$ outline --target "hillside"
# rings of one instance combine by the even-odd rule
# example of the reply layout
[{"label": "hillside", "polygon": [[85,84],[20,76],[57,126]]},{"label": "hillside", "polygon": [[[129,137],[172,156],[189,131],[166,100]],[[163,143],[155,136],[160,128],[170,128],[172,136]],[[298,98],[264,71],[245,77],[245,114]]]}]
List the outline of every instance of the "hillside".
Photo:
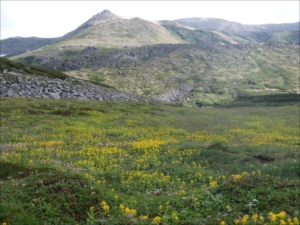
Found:
[{"label": "hillside", "polygon": [[99,101],[108,100],[131,101],[155,102],[155,100],[153,99],[136,95],[117,90],[98,81],[86,81],[70,77],[60,71],[38,67],[40,66],[27,65],[11,61],[4,58],[0,58],[0,81],[1,87],[0,92],[0,96],[8,97],[43,98],[68,99],[87,100],[95,100]]},{"label": "hillside", "polygon": [[0,41],[0,54],[7,58],[16,55],[21,54],[25,52],[31,51],[56,42],[60,38],[45,38],[31,37],[27,38],[21,37],[14,37],[12,38],[8,38]]},{"label": "hillside", "polygon": [[37,64],[65,71],[68,75],[87,80],[99,80],[106,84],[128,92],[173,101],[181,101],[184,105],[215,106],[229,102],[241,95],[257,95],[287,93],[299,93],[298,65],[299,59],[299,46],[279,44],[270,46],[249,44],[239,45],[228,45],[224,46],[218,45],[210,46],[186,44],[182,45],[157,45],[106,51],[100,51],[96,48],[88,47],[85,51],[72,55],[64,60],[57,58],[50,58],[46,59],[27,57],[17,59],[29,63]]},{"label": "hillside", "polygon": [[294,93],[299,93],[299,70],[298,66],[299,58],[299,45],[295,45],[299,39],[299,30],[292,30],[300,23],[288,24],[245,25],[220,19],[198,18],[183,19],[172,21],[148,21],[138,18],[124,18],[106,10],[97,14],[73,31],[63,36],[59,41],[36,50],[13,57],[11,59],[24,63],[60,70],[71,76],[86,80],[100,82],[130,93],[147,96],[166,101],[179,102],[188,106],[218,106],[232,101],[240,96]]},{"label": "hillside", "polygon": [[270,44],[279,43],[290,43],[299,44],[300,42],[300,34],[299,30],[286,30],[284,31],[280,31],[272,33],[270,37],[267,41],[266,43]]},{"label": "hillside", "polygon": [[[222,19],[208,18],[186,18],[174,20],[174,22],[197,29],[211,31],[218,31],[237,38],[242,38],[243,40],[252,42],[256,43],[260,43],[268,41],[268,40],[274,32],[278,32],[290,30],[298,30],[298,34],[300,27],[300,22],[293,23],[279,24],[274,24],[252,25],[248,25],[230,21]],[[293,43],[295,42],[287,42],[289,43]],[[296,43],[299,43],[299,39],[298,41]]]},{"label": "hillside", "polygon": [[83,46],[92,46],[106,48],[119,48],[127,46],[140,46],[157,44],[162,43],[183,43],[183,41],[173,36],[169,33],[157,22],[144,20],[140,18],[127,18],[116,15],[107,10],[104,11],[93,16],[93,17],[73,31],[65,35],[62,39],[56,46],[60,45]]}]

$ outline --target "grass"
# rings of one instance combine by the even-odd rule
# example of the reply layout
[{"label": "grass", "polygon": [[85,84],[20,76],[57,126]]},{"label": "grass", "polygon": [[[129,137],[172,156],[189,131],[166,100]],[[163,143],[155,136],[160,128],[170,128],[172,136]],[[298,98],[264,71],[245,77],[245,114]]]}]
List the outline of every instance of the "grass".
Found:
[{"label": "grass", "polygon": [[29,74],[33,74],[41,76],[46,76],[50,78],[66,79],[68,76],[60,71],[46,68],[41,67],[33,65],[24,64],[12,61],[13,60],[6,59],[1,57],[0,60],[0,70],[2,73],[5,69],[8,71],[16,70],[16,69],[23,72],[24,73]]},{"label": "grass", "polygon": [[[41,64],[46,67],[60,69],[70,76],[105,84],[130,93],[149,96],[154,98],[179,87],[186,87],[193,88],[191,93],[178,101],[186,106],[217,107],[232,102],[239,96],[261,96],[275,94],[299,93],[298,65],[299,57],[299,45],[278,44],[274,46],[249,44],[243,45],[226,45],[222,46],[202,44],[161,44],[138,47],[132,47],[128,42],[128,47],[120,49],[116,47],[106,49],[99,47],[97,52],[87,55],[74,53],[84,50],[86,45],[78,46],[56,43],[57,48],[61,45],[61,53],[55,48],[49,46],[39,53],[28,53],[25,58],[17,57],[11,58],[23,62]],[[174,32],[179,32],[192,43],[204,40],[197,40],[205,37],[201,33],[173,26],[173,25],[164,24],[170,28],[175,28]],[[60,55],[58,60],[54,59],[56,54]],[[41,61],[45,56],[49,61]],[[73,52],[72,57],[67,56]]]},{"label": "grass", "polygon": [[300,175],[299,164],[299,104],[294,102],[288,105],[266,106],[252,104],[244,107],[238,104],[220,108],[186,108],[176,105],[162,105],[154,103],[103,102],[45,99],[0,98],[1,138],[0,180],[1,180],[0,222],[10,224],[187,224],[235,224],[280,224],[287,223],[299,224]]}]

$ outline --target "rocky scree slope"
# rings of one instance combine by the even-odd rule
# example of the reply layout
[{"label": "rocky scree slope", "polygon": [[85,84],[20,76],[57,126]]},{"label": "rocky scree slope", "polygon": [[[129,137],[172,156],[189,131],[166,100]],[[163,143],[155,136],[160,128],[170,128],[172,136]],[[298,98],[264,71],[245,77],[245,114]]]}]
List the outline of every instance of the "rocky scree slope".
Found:
[{"label": "rocky scree slope", "polygon": [[[24,71],[24,65],[18,63],[18,64],[13,63],[14,66],[22,65],[22,68],[12,68],[6,65],[7,60],[0,59],[1,66],[0,79],[0,96],[7,97],[17,97],[40,98],[53,98],[58,99],[62,98],[84,100],[96,100],[100,101],[105,100],[134,101],[158,101],[153,99],[132,94],[117,90],[113,88],[102,86],[85,81],[66,76],[62,76],[58,78],[52,78],[48,76],[35,75]],[[30,66],[26,66],[26,70],[30,72]]]}]

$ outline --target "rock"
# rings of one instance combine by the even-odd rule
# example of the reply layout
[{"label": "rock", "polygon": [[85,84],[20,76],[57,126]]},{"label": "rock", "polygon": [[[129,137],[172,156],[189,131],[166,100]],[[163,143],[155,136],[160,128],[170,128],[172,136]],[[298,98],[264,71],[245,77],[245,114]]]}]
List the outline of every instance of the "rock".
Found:
[{"label": "rock", "polygon": [[50,93],[50,97],[57,99],[60,99],[60,97],[59,93]]},{"label": "rock", "polygon": [[98,52],[98,49],[96,47],[92,46],[88,46],[88,47],[84,49],[84,50],[79,53],[82,54],[89,54],[93,53]]},{"label": "rock", "polygon": [[15,75],[11,74],[3,74],[0,78],[0,82],[1,86],[0,91],[0,96],[13,97],[19,96],[29,98],[53,98],[58,99],[63,98],[72,99],[87,100],[87,99],[100,101],[107,100],[137,101],[155,101],[152,99],[146,99],[143,97],[112,89],[98,86],[91,83],[76,79],[72,78],[68,78],[64,80],[54,79],[32,75],[28,76],[24,75],[21,75],[16,79]]},{"label": "rock", "polygon": [[11,85],[10,88],[14,90],[17,90],[19,86],[19,85],[15,83]]}]

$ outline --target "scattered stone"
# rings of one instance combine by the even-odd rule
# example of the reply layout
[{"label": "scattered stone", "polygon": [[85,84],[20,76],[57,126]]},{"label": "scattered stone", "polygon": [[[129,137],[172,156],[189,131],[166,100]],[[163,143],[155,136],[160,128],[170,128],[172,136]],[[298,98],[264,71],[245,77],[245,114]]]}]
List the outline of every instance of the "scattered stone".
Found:
[{"label": "scattered stone", "polygon": [[157,100],[128,93],[123,92],[118,90],[95,85],[91,83],[75,79],[70,77],[64,80],[57,79],[53,79],[46,77],[41,77],[33,75],[28,76],[24,75],[20,75],[20,77],[12,79],[16,75],[12,74],[5,74],[1,73],[1,78],[0,82],[1,86],[0,91],[0,96],[11,97],[41,98],[53,98],[58,99],[62,98],[84,100],[96,100],[101,101],[105,100],[138,101],[149,101],[170,102],[162,99],[161,100]]}]

